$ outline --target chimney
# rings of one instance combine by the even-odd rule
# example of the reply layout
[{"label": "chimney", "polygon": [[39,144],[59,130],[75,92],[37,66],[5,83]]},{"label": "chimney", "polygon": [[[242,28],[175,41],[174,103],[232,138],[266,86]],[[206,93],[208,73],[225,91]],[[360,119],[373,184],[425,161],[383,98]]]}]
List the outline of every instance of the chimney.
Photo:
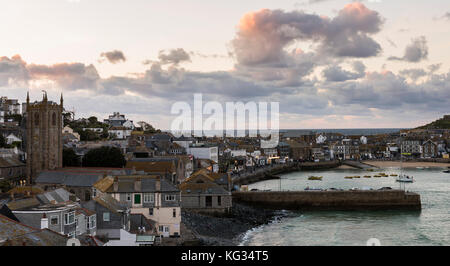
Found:
[{"label": "chimney", "polygon": [[48,218],[47,218],[45,213],[44,213],[42,218],[41,221],[41,229],[45,229],[48,228],[49,224],[48,222]]},{"label": "chimney", "polygon": [[119,181],[117,175],[115,178],[114,176],[114,181],[113,186],[114,192],[117,192],[118,191]]},{"label": "chimney", "polygon": [[159,175],[156,180],[155,189],[157,192],[160,191],[161,191],[161,178]]},{"label": "chimney", "polygon": [[141,178],[136,178],[134,182],[134,188],[135,192],[139,192],[143,189],[141,189],[142,185],[142,181]]}]

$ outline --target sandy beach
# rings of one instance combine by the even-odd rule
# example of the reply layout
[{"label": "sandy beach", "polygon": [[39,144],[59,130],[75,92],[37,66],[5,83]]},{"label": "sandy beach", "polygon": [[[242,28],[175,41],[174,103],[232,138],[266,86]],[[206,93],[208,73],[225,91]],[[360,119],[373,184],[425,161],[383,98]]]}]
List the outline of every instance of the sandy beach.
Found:
[{"label": "sandy beach", "polygon": [[[402,164],[404,168],[428,167],[434,167],[445,168],[450,167],[450,163],[446,163],[428,162],[403,162]],[[398,161],[363,161],[363,163],[364,163],[375,166],[380,168],[395,167],[400,167],[402,162]]]}]

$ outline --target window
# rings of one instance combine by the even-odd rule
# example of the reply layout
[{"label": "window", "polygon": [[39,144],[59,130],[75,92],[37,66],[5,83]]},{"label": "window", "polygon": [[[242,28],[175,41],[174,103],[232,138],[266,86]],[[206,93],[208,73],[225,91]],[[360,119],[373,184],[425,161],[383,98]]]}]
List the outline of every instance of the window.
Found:
[{"label": "window", "polygon": [[103,215],[103,221],[105,222],[109,222],[110,220],[110,213],[108,212],[104,212]]},{"label": "window", "polygon": [[154,201],[154,194],[150,193],[144,193],[143,196],[143,202],[146,203],[153,203]]},{"label": "window", "polygon": [[134,204],[141,204],[141,194],[135,194],[134,197]]},{"label": "window", "polygon": [[96,188],[93,188],[93,197],[95,198],[97,194],[97,192]]},{"label": "window", "polygon": [[59,221],[58,216],[51,216],[50,223],[52,225],[58,225]]},{"label": "window", "polygon": [[212,207],[212,196],[206,196],[206,207]]},{"label": "window", "polygon": [[75,223],[75,212],[71,211],[73,212],[65,213],[64,216],[64,221],[65,225],[69,225]]},{"label": "window", "polygon": [[175,201],[176,199],[175,195],[165,195],[165,201]]},{"label": "window", "polygon": [[96,227],[96,216],[94,215],[89,217],[88,218],[88,224],[87,228],[90,229],[92,229]]},{"label": "window", "polygon": [[56,126],[56,114],[57,113],[53,112],[52,117],[52,125],[55,126]]},{"label": "window", "polygon": [[79,222],[78,219],[79,218],[75,218],[76,229],[77,228],[79,228],[79,223],[77,222]]},{"label": "window", "polygon": [[152,216],[153,216],[154,210],[153,208],[149,208],[149,215]]},{"label": "window", "polygon": [[39,114],[37,113],[35,113],[34,118],[35,122],[34,120],[35,124],[35,126],[38,126],[39,124]]},{"label": "window", "polygon": [[175,219],[176,215],[176,209],[173,209],[173,216]]},{"label": "window", "polygon": [[159,225],[161,226],[159,226],[159,231],[162,232],[164,231],[164,226]]},{"label": "window", "polygon": [[131,201],[131,193],[127,193],[126,195],[126,199],[127,201]]},{"label": "window", "polygon": [[221,206],[222,204],[221,196],[218,196],[217,198],[218,206]]}]

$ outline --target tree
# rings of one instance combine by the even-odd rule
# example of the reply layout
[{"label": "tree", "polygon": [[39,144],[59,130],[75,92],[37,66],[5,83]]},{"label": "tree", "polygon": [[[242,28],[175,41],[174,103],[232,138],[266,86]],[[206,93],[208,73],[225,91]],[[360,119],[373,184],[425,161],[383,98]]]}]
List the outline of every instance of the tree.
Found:
[{"label": "tree", "polygon": [[92,141],[99,140],[99,137],[97,133],[91,130],[83,130],[79,131],[80,136],[80,140],[83,141]]},{"label": "tree", "polygon": [[74,167],[78,167],[81,165],[80,156],[78,156],[72,148],[64,148],[63,151],[63,166],[66,167],[70,166]]},{"label": "tree", "polygon": [[75,112],[65,111],[62,114],[63,118],[63,122],[64,126],[66,126],[70,124],[73,121],[74,113]]},{"label": "tree", "polygon": [[96,125],[98,122],[98,118],[94,116],[92,116],[88,118],[89,124],[92,125]]},{"label": "tree", "polygon": [[6,140],[2,134],[0,134],[0,148],[5,148],[7,145]]},{"label": "tree", "polygon": [[84,167],[108,167],[121,168],[125,166],[126,162],[125,158],[122,153],[121,150],[115,147],[110,147],[104,146],[104,147],[93,149],[88,152],[84,157],[82,163]]}]

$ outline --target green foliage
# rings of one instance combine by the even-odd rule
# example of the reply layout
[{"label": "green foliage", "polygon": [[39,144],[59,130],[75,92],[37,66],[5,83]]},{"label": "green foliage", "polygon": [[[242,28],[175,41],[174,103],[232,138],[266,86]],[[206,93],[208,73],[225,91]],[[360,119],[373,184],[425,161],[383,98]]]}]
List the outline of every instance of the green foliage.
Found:
[{"label": "green foliage", "polygon": [[6,138],[1,134],[0,135],[0,148],[5,148],[7,146],[6,142]]},{"label": "green foliage", "polygon": [[77,167],[81,166],[81,163],[80,156],[77,155],[73,149],[69,148],[64,148],[63,151],[63,166],[66,167]]},{"label": "green foliage", "polygon": [[119,149],[114,147],[109,147],[105,146],[100,148],[90,150],[84,157],[82,163],[84,167],[107,167],[122,168],[127,163],[123,155]]},{"label": "green foliage", "polygon": [[419,127],[419,129],[450,129],[450,120],[448,119],[441,118],[433,122],[423,126]]},{"label": "green foliage", "polygon": [[[67,125],[80,135],[80,140],[83,141],[92,141],[109,138],[108,137],[108,128],[109,128],[108,124],[103,123],[99,121],[98,121],[97,117],[92,116],[87,119],[81,119],[73,121],[67,121]],[[97,133],[91,130],[83,130],[83,128],[103,128],[102,132]]]},{"label": "green foliage", "polygon": [[0,181],[0,192],[5,193],[12,189],[13,188],[9,182],[7,181]]},{"label": "green foliage", "polygon": [[5,121],[8,121],[6,120],[12,119],[14,121],[19,123],[19,125],[21,124],[22,120],[22,115],[18,114],[11,114],[9,115],[5,115]]}]

